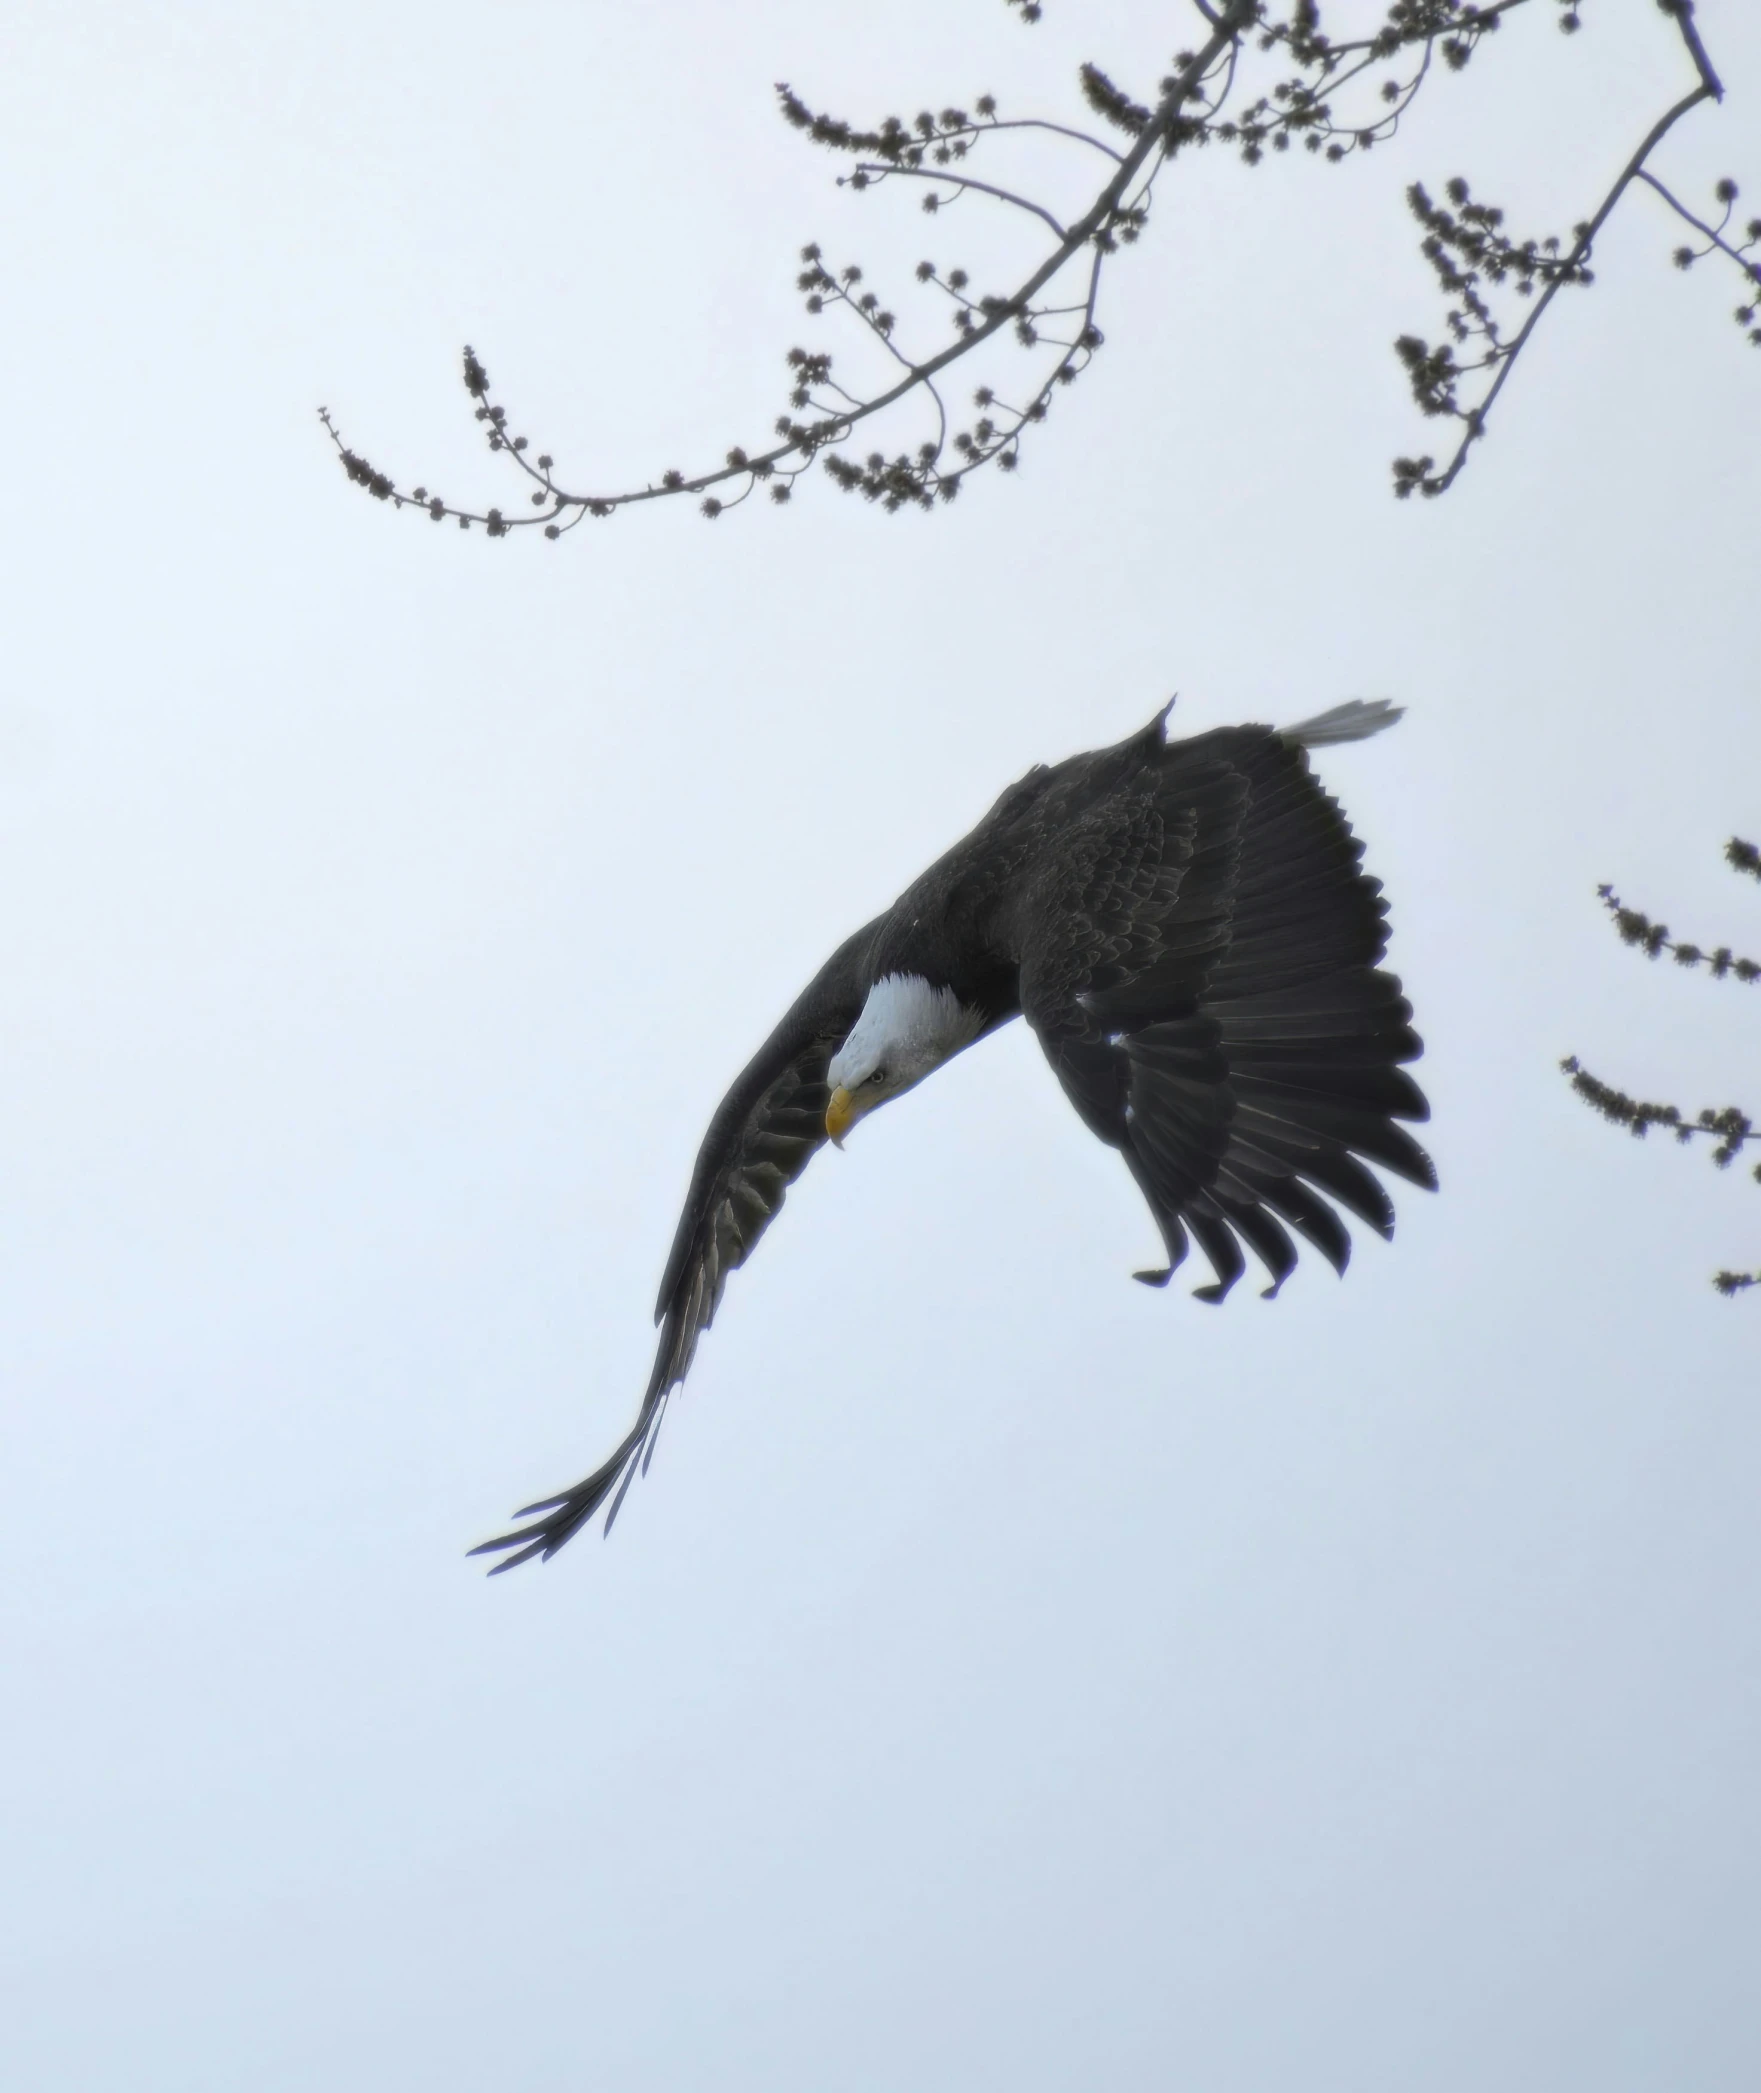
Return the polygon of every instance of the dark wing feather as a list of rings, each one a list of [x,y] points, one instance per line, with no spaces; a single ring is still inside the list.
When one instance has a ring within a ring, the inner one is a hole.
[[[636,1421],[605,1463],[570,1489],[522,1508],[517,1518],[532,1521],[470,1550],[472,1554],[505,1553],[495,1572],[557,1552],[609,1499],[608,1530],[636,1473],[646,1470],[669,1396],[688,1374],[700,1336],[711,1324],[729,1273],[742,1265],[783,1203],[787,1190],[826,1139],[827,1064],[860,1012],[866,987],[858,958],[873,926],[841,947],[741,1075],[718,1108],[702,1144],[657,1301],[658,1347]]]
[[[1329,1199],[1388,1236],[1393,1207],[1360,1156],[1423,1186],[1435,1186],[1431,1161],[1397,1122],[1428,1117],[1426,1102],[1403,1066],[1422,1051],[1397,979],[1376,969],[1386,945],[1385,909],[1344,816],[1311,776],[1302,750],[1268,730],[1249,727],[1162,748],[1146,742],[1143,765],[1052,838],[1027,883],[1020,937],[1022,1007],[1078,1111],[1096,1133],[1122,1151],[1164,1234],[1169,1270],[1137,1276],[1163,1284],[1196,1238],[1216,1272],[1199,1297],[1220,1300],[1244,1270],[1243,1243],[1265,1264],[1274,1294],[1297,1262],[1287,1224],[1343,1271],[1350,1239]]]

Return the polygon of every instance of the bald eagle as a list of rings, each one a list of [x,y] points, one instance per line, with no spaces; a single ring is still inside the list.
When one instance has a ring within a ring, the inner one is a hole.
[[[497,1571],[558,1551],[609,1499],[608,1530],[639,1467],[645,1471],[669,1393],[683,1382],[731,1271],[744,1262],[813,1154],[995,1028],[1024,1015],[1083,1123],[1120,1155],[1154,1215],[1168,1262],[1136,1278],[1162,1287],[1197,1239],[1214,1271],[1196,1298],[1219,1303],[1244,1272],[1244,1243],[1266,1269],[1273,1297],[1298,1261],[1292,1229],[1343,1273],[1351,1245],[1337,1206],[1390,1238],[1394,1209],[1362,1157],[1425,1189],[1437,1183],[1431,1160],[1397,1122],[1426,1120],[1428,1104],[1403,1066],[1422,1052],[1398,978],[1376,968],[1386,946],[1386,908],[1343,813],[1311,776],[1308,749],[1370,737],[1401,716],[1387,701],[1353,701],[1287,730],[1242,725],[1170,742],[1166,714],[1115,746],[1033,769],[1004,793],[979,825],[830,957],[726,1094],[703,1140],[658,1297],[659,1350],[634,1425],[606,1462],[578,1484],[515,1515],[528,1522],[471,1552],[504,1554]]]

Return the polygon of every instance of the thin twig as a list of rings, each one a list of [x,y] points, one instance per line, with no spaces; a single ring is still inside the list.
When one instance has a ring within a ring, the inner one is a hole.
[[[1515,364],[1563,284],[1580,280],[1595,240],[1630,185],[1644,175],[1644,161],[1677,122],[1703,101],[1722,99],[1723,87],[1711,66],[1693,20],[1692,0],[1660,0],[1664,12],[1676,21],[1700,77],[1697,86],[1659,117],[1626,163],[1591,219],[1583,225],[1564,263],[1549,268],[1546,281],[1533,309],[1511,343],[1496,350],[1497,372],[1482,401],[1460,413],[1466,427],[1453,458],[1442,474],[1425,474],[1413,480],[1427,496],[1444,494],[1463,470],[1473,445],[1482,437],[1492,409]]]
[[[1061,241],[1068,237],[1067,229],[1049,210],[1013,192],[970,176],[955,174],[944,168],[909,168],[866,162],[859,164],[857,171],[876,187],[894,177],[919,179],[936,183],[946,183],[959,189],[980,192],[1040,218]]]

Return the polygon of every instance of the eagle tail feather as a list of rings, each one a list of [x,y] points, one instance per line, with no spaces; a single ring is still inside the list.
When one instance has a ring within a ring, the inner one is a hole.
[[[1404,708],[1386,699],[1364,700],[1354,698],[1306,720],[1278,731],[1284,741],[1303,748],[1315,748],[1367,739],[1396,724],[1403,715]]]

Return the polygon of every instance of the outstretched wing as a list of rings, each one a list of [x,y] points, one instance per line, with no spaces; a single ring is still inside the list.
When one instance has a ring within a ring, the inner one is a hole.
[[[669,1395],[687,1376],[700,1336],[711,1324],[729,1273],[745,1261],[816,1150],[826,1142],[827,1064],[860,1012],[864,991],[858,960],[868,929],[846,942],[797,1002],[722,1100],[702,1144],[657,1302],[658,1350],[635,1423],[606,1462],[580,1482],[554,1497],[526,1506],[515,1516],[530,1522],[470,1550],[471,1554],[506,1553],[496,1572],[557,1551],[608,1501],[608,1530],[637,1471],[646,1469]]]
[[[1426,1119],[1428,1106],[1403,1066],[1422,1051],[1396,977],[1376,969],[1387,939],[1379,884],[1360,871],[1361,847],[1290,737],[1235,728],[1150,752],[1143,770],[1067,830],[1030,882],[1023,914],[1021,1005],[1073,1103],[1091,1129],[1121,1152],[1155,1214],[1167,1248],[1169,1269],[1137,1276],[1164,1284],[1196,1236],[1216,1270],[1199,1297],[1219,1301],[1244,1271],[1243,1242],[1265,1263],[1274,1293],[1297,1262],[1287,1223],[1343,1271],[1350,1239],[1333,1203],[1391,1236],[1393,1207],[1363,1158],[1429,1189],[1436,1185],[1431,1161],[1396,1121]]]

